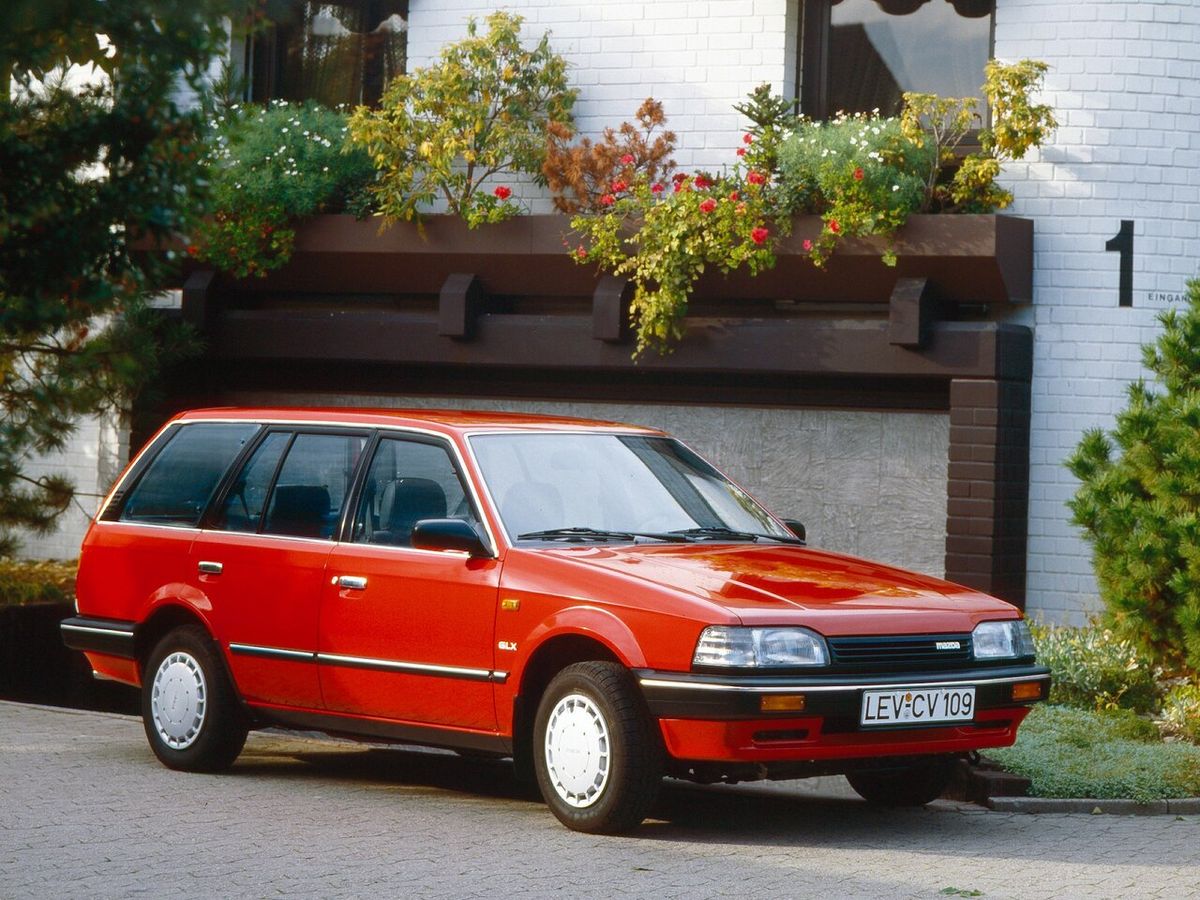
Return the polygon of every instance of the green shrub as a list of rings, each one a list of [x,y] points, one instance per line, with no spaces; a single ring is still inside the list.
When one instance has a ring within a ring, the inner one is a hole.
[[[487,34],[479,34],[475,19],[468,20],[467,37],[446,46],[434,64],[391,80],[377,110],[359,106],[349,122],[353,141],[368,152],[380,175],[373,190],[379,210],[387,221],[416,221],[431,202],[440,199],[470,227],[502,221],[520,212],[509,185],[498,185],[489,193],[483,183],[490,178],[524,173],[541,179],[548,128],[552,122],[569,126],[576,92],[567,86],[566,60],[550,50],[547,34],[529,50],[521,42],[522,17],[498,11],[487,17]]]
[[[73,599],[77,566],[77,561],[31,560],[22,560],[0,557],[0,605],[19,605],[41,602],[65,602]]]
[[[1128,388],[1128,406],[1116,416],[1116,428],[1110,435],[1099,429],[1087,431],[1067,464],[1081,484],[1068,506],[1093,548],[1094,565],[1109,624],[1118,634],[1138,644],[1170,668],[1187,667],[1200,672],[1200,279],[1188,282],[1188,306],[1182,310],[1168,309],[1158,316],[1164,330],[1155,342],[1143,348],[1144,365],[1152,372],[1161,389],[1152,391],[1141,379]]]
[[[1022,726],[1015,746],[985,751],[987,756],[1010,771],[1031,778],[1031,795],[1043,797],[1075,797],[1105,799],[1130,799],[1141,802],[1200,795],[1200,748],[1184,743],[1162,744],[1153,725],[1124,710],[1100,713],[1049,705],[1035,708]]]
[[[780,176],[786,193],[799,205],[795,211],[819,212],[825,225],[809,251],[814,263],[822,265],[840,239],[847,236],[890,235],[900,228],[911,214],[920,210],[926,199],[925,173],[929,170],[934,151],[932,145],[923,146],[904,137],[899,119],[865,115],[840,116],[829,122],[801,121],[779,151]],[[884,261],[895,265],[895,253],[888,249]]]
[[[1049,667],[1052,673],[1051,703],[1096,710],[1117,707],[1150,713],[1158,708],[1159,693],[1154,662],[1134,643],[1118,637],[1109,629],[1094,625],[1083,628],[1036,625],[1032,626],[1039,662]]]
[[[239,277],[262,275],[288,262],[296,236],[292,227],[298,219],[321,212],[351,211],[361,215],[367,210],[367,186],[375,176],[372,164],[364,151],[347,149],[348,117],[312,102],[299,105],[274,100],[269,106],[238,107],[218,117],[208,153],[213,213],[200,227],[197,244],[188,251]]]
[[[1158,724],[1164,734],[1189,741],[1195,744],[1200,744],[1200,683],[1183,683],[1172,687],[1165,696]]]

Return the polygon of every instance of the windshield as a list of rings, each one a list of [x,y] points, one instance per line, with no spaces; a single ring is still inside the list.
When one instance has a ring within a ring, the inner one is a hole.
[[[645,537],[682,540],[706,538],[795,540],[743,491],[689,449],[671,438],[627,435],[539,433],[475,435],[469,440],[509,539],[552,539],[546,532],[630,539]]]

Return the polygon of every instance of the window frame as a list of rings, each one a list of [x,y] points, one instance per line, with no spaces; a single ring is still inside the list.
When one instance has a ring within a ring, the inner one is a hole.
[[[799,109],[802,114],[815,121],[827,121],[838,111],[829,109],[830,54],[829,49],[833,3],[829,0],[801,0],[799,7],[798,35],[797,44],[799,56],[797,60],[794,93],[799,102]],[[995,59],[995,3],[989,17],[989,35],[988,60]],[[978,148],[977,130],[971,130],[964,141],[964,148]],[[985,127],[990,121],[990,109],[985,103],[981,112],[982,122]]]

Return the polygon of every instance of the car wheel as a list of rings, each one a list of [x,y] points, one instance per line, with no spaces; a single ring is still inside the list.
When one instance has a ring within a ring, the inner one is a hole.
[[[955,757],[935,757],[919,764],[878,770],[867,770],[847,773],[846,777],[852,788],[864,799],[873,804],[894,807],[909,807],[922,806],[940,797],[946,788],[953,774]]]
[[[555,816],[570,829],[592,833],[620,833],[636,827],[645,818],[657,796],[663,773],[661,740],[630,673],[618,663],[586,662],[567,666],[550,682],[539,704],[534,730],[534,761],[539,789]]]
[[[149,743],[158,760],[172,769],[197,772],[213,772],[228,768],[241,752],[248,732],[247,720],[213,642],[202,627],[186,626],[173,630],[161,639],[150,654],[143,674],[142,697],[142,716]]]

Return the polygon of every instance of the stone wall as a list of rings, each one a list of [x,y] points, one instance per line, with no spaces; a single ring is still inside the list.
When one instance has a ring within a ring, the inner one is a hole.
[[[805,522],[812,546],[866,557],[941,577],[944,572],[949,418],[947,414],[645,404],[471,399],[443,397],[393,397],[378,395],[271,394],[246,393],[228,395],[229,403],[250,405],[285,404],[292,405],[497,409],[582,417],[655,426],[676,435],[714,463],[776,513]]]

